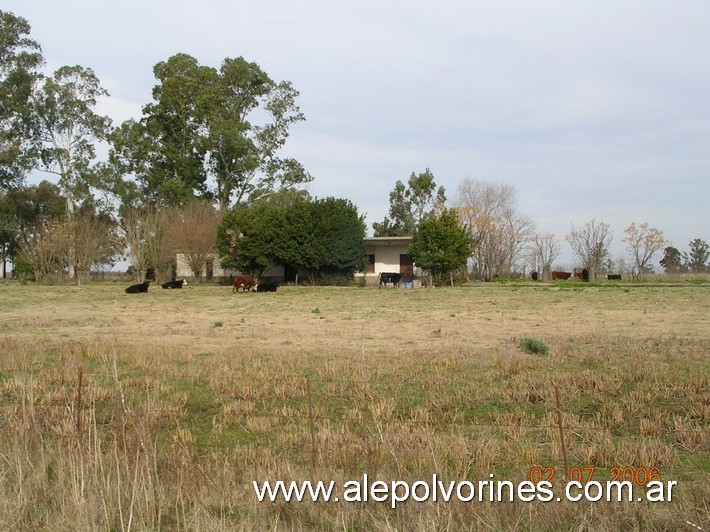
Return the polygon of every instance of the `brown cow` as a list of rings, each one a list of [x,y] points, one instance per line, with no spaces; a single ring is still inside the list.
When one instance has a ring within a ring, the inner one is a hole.
[[[552,280],[567,280],[572,276],[571,272],[556,271],[552,271],[551,276]]]
[[[233,289],[233,293],[238,292],[241,287],[244,292],[251,291],[257,284],[251,275],[241,275],[234,278]]]

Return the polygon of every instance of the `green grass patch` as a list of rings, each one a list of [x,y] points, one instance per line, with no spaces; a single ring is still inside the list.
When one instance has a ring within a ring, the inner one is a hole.
[[[522,350],[528,353],[532,354],[545,355],[549,354],[549,347],[543,342],[539,340],[532,338],[525,337],[520,339],[519,345]]]

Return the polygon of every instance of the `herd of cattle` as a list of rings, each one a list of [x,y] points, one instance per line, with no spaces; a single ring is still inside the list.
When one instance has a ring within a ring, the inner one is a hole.
[[[279,285],[277,281],[267,281],[258,283],[249,275],[240,275],[233,278],[232,292],[235,293],[240,291],[245,292],[250,291],[263,292],[276,292]],[[125,290],[126,294],[147,293],[151,281],[147,280],[141,283],[132,285],[126,288]],[[184,279],[166,282],[160,285],[164,289],[182,289],[188,282]]]
[[[553,271],[551,273],[551,278],[553,281],[558,280],[567,280],[573,277],[579,280],[587,282],[589,281],[589,273],[587,269],[575,269],[575,272]],[[606,276],[607,280],[622,280],[621,274],[607,274]],[[534,276],[533,280],[537,280]]]
[[[129,294],[138,293],[147,293],[151,280],[147,280],[141,283],[132,285],[126,288],[125,292]],[[188,282],[183,279],[181,280],[169,281],[162,284],[161,287],[164,289],[182,289]]]
[[[276,292],[280,284],[276,281],[265,281],[257,283],[255,279],[249,275],[240,275],[233,278],[232,289],[232,293],[237,293],[241,290],[243,293],[255,291],[258,292]],[[551,271],[551,278],[553,281],[560,280],[567,280],[573,277],[583,281],[589,281],[589,273],[587,269],[576,270],[576,268],[574,272],[556,271]],[[402,277],[402,273],[392,272],[383,272],[378,275],[378,288],[387,288],[389,283],[395,288],[399,287]],[[141,283],[132,285],[125,289],[125,292],[129,294],[140,293],[147,293],[150,281],[148,280]],[[181,289],[187,284],[187,280],[181,279],[160,284],[163,289]],[[622,280],[621,274],[607,274],[607,280]],[[538,276],[537,272],[532,272],[532,280],[538,280]]]

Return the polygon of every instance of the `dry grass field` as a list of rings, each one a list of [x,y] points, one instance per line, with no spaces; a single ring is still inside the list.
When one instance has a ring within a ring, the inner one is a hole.
[[[203,285],[127,296],[119,283],[91,284],[82,287],[0,284],[0,527],[10,530],[691,530],[710,528],[710,289],[707,285],[641,286],[619,285],[593,286],[563,282],[555,286],[497,285],[411,290],[360,288],[283,287],[276,293],[232,294],[229,287]],[[532,467],[554,468],[556,486],[563,486],[565,456],[569,467],[595,468],[594,480],[609,480],[615,468],[658,469],[661,479],[679,481],[671,502],[406,502],[393,509],[385,502],[257,502],[252,480],[361,480],[364,474],[380,480],[429,480],[435,472],[443,480],[529,480]],[[542,341],[550,352],[534,354],[520,348],[523,337]],[[558,413],[562,413],[563,448]]]

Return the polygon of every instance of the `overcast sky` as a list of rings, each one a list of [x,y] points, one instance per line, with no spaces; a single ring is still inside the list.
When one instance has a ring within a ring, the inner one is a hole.
[[[4,0],[1,9],[26,18],[32,27],[31,37],[41,44],[49,69],[76,64],[92,68],[112,96],[99,109],[117,124],[128,118],[140,118],[142,106],[151,101],[154,65],[179,52],[193,55],[201,64],[218,67],[224,58],[241,56],[258,64],[276,81],[289,80],[300,93],[299,104],[307,119],[293,129],[284,154],[298,159],[315,178],[309,189],[317,197],[336,196],[350,199],[367,216],[368,228],[388,214],[388,196],[396,181],[429,168],[453,205],[458,185],[466,178],[514,185],[520,212],[534,219],[540,232],[553,232],[563,241],[563,263],[573,264],[563,235],[593,219],[611,224],[614,235],[613,257],[623,253],[623,230],[632,222],[647,222],[660,229],[683,252],[692,238],[710,239],[710,4],[707,0],[543,1],[291,0],[199,1]]]

